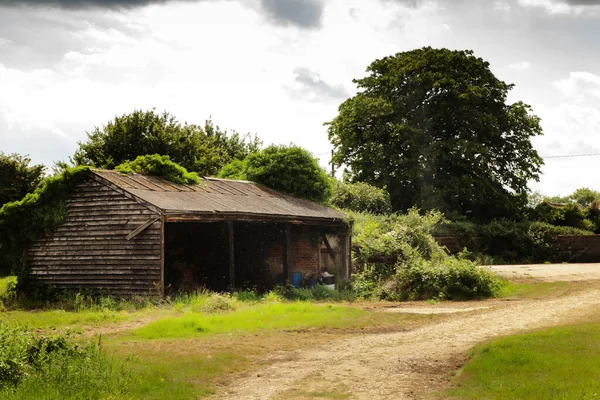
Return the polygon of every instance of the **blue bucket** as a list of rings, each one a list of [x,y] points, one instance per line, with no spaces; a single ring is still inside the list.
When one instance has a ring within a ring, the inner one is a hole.
[[[291,281],[292,285],[296,288],[300,288],[302,284],[303,278],[302,273],[300,272],[294,272],[293,274],[292,272],[292,277]]]

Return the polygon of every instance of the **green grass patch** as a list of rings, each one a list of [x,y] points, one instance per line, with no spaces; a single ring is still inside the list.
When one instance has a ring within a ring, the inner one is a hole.
[[[497,297],[502,298],[539,298],[560,295],[576,287],[580,283],[576,282],[546,282],[531,280],[531,282],[515,282],[507,281],[501,288]]]
[[[86,326],[96,326],[113,323],[119,323],[129,321],[141,315],[138,313],[131,313],[124,311],[113,311],[109,310],[99,311],[91,311],[71,312],[60,310],[52,310],[48,311],[12,311],[0,313],[0,321],[12,325],[18,324],[27,326],[31,328],[38,328],[43,329],[54,328],[58,329],[70,327],[73,328],[80,328]]]
[[[367,312],[359,309],[328,304],[315,304],[308,302],[297,302],[293,303],[269,303],[257,304],[243,307],[234,312],[214,314],[196,313],[190,312],[178,317],[165,318],[151,323],[134,331],[133,336],[146,339],[195,337],[199,335],[208,334],[267,331],[271,330],[317,328],[336,328],[357,327],[365,324],[368,319],[363,318]]]
[[[453,398],[469,399],[591,399],[600,396],[600,324],[599,323],[553,328],[530,334],[511,336],[478,346],[473,350],[469,361],[459,372],[456,378],[456,387],[444,393],[444,397],[449,396]]]

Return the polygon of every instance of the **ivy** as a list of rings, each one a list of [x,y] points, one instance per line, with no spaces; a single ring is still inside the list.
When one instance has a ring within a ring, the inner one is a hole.
[[[19,285],[25,285],[28,279],[29,271],[24,255],[29,246],[46,235],[52,232],[61,225],[67,214],[66,200],[73,191],[77,184],[85,180],[89,175],[90,167],[77,167],[67,169],[61,174],[45,179],[41,185],[32,193],[27,194],[23,199],[5,204],[0,209],[0,270],[9,271],[19,276]]]
[[[185,168],[174,162],[166,155],[153,154],[149,155],[138,156],[134,161],[127,161],[117,166],[115,170],[124,174],[131,174],[138,173],[157,176],[175,183],[184,184],[198,184],[200,181],[198,174],[194,172],[188,172]]]

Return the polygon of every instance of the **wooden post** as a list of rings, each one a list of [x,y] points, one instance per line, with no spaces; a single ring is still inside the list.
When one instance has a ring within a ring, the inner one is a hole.
[[[283,269],[284,279],[284,284],[288,284],[290,280],[291,262],[291,229],[290,224],[285,224],[285,238],[284,261]]]
[[[165,298],[165,256],[166,252],[165,245],[166,247],[165,228],[166,230],[165,224],[166,224],[164,215],[161,215],[160,219],[161,225],[161,240],[160,238],[161,245],[160,264],[161,262],[160,269],[161,269],[160,274],[160,294],[161,298]]]
[[[235,286],[235,263],[234,256],[235,258],[234,251],[234,229],[233,222],[229,220],[228,224],[229,240],[229,269],[230,287],[230,291],[234,292]]]

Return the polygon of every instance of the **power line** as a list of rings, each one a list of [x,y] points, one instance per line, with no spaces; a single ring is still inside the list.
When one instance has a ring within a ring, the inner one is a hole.
[[[600,156],[600,153],[592,153],[588,154],[583,154],[567,155],[547,156],[543,156],[541,157],[545,159],[554,158],[572,158],[585,157]]]

